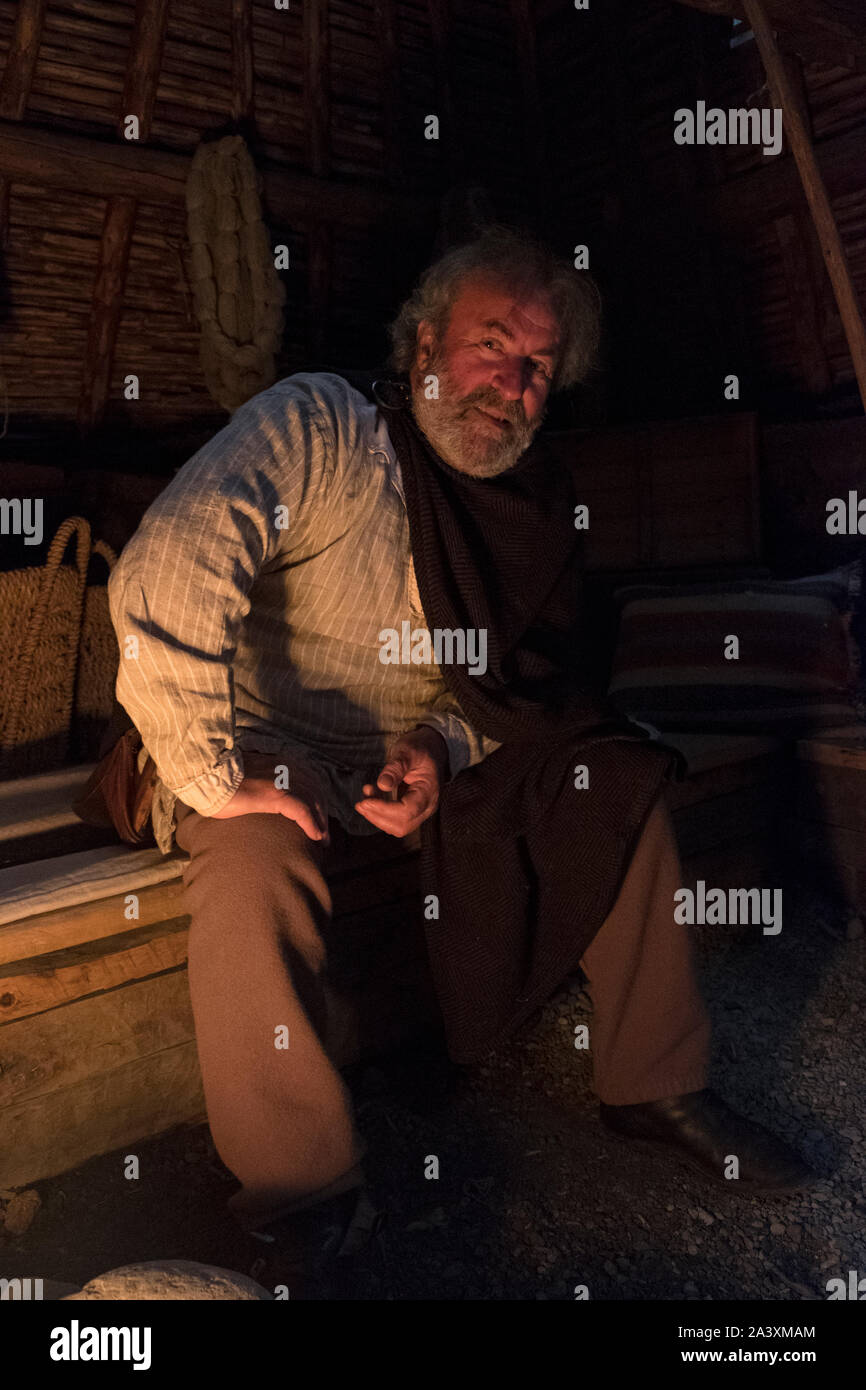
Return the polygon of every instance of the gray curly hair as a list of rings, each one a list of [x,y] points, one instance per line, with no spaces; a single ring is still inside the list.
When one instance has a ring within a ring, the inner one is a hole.
[[[562,348],[553,374],[553,391],[564,390],[583,380],[594,364],[600,339],[601,297],[598,288],[587,272],[577,272],[570,263],[529,233],[501,224],[490,224],[476,240],[452,248],[425,270],[410,297],[405,301],[389,328],[392,348],[389,365],[399,372],[410,372],[415,360],[418,328],[423,320],[431,322],[439,342],[447,325],[458,286],[468,275],[483,273],[516,289],[543,290],[549,298],[561,330]]]

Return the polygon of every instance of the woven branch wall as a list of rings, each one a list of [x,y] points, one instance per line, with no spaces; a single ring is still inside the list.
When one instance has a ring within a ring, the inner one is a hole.
[[[606,412],[609,420],[716,408],[710,385],[733,356],[752,384],[750,404],[761,409],[780,387],[816,399],[851,382],[851,362],[795,174],[767,215],[759,154],[747,147],[687,152],[671,140],[672,110],[706,91],[721,105],[742,104],[762,83],[753,46],[729,47],[730,22],[666,0],[608,0],[581,13],[567,0],[319,0],[277,9],[274,0],[47,0],[39,29],[21,51],[22,15],[40,8],[0,0],[0,232],[5,243],[0,301],[0,358],[7,381],[11,424],[76,422],[84,435],[101,422],[167,430],[216,413],[200,363],[183,192],[188,165],[202,140],[241,131],[259,168],[288,180],[263,204],[270,239],[286,248],[284,323],[276,375],[312,366],[362,367],[379,362],[388,345],[384,327],[436,244],[439,200],[455,184],[487,188],[498,216],[530,217],[564,250],[586,241],[606,293],[608,341]],[[832,200],[859,293],[866,299],[866,73],[861,55],[798,58],[818,156],[834,174]],[[122,133],[130,105],[143,112],[143,132],[133,146]],[[11,149],[8,133],[18,128],[31,143]],[[439,120],[439,139],[424,138],[430,113]]]

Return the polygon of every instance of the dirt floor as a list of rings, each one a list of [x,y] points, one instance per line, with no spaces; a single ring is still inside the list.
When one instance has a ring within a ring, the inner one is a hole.
[[[828,1279],[866,1272],[866,1031],[866,946],[860,925],[808,888],[789,885],[785,891],[785,925],[779,937],[764,937],[759,928],[700,928],[701,975],[715,1026],[713,1083],[730,1103],[792,1142],[824,1177],[809,1195],[771,1200],[737,1196],[734,1183],[718,1189],[659,1151],[629,1144],[599,1127],[588,1054],[574,1048],[574,1026],[592,1018],[578,978],[571,982],[518,1039],[474,1070],[449,1065],[437,1037],[348,1073],[369,1149],[373,1195],[388,1211],[386,1272],[375,1265],[361,1275],[354,1297],[408,1300],[572,1300],[576,1285],[586,1284],[591,1299],[825,1300]],[[223,1204],[237,1184],[216,1158],[205,1126],[134,1145],[35,1186],[42,1203],[26,1233],[0,1236],[1,1272],[81,1284],[108,1269],[145,1260],[183,1258],[251,1272],[250,1242],[237,1231]],[[140,1180],[125,1180],[122,1159],[131,1149],[141,1157]],[[439,1180],[424,1177],[428,1155],[439,1158]]]

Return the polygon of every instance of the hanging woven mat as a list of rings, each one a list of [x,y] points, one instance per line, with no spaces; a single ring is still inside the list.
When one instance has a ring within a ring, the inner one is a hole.
[[[201,327],[200,359],[209,393],[224,409],[231,411],[276,380],[276,357],[282,340],[285,287],[274,265],[274,254],[262,217],[259,181],[255,167],[242,136],[236,135],[199,145],[193,158],[186,186],[187,226],[189,242],[189,276],[196,315]]]

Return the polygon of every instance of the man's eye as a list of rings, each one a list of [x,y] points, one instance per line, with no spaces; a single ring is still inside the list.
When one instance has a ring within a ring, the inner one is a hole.
[[[497,349],[498,345],[494,340],[488,340],[490,339],[481,341],[481,346],[495,350]]]
[[[544,364],[539,361],[533,361],[531,364],[537,373],[541,373],[544,377],[549,379],[549,374]]]

